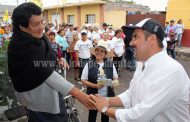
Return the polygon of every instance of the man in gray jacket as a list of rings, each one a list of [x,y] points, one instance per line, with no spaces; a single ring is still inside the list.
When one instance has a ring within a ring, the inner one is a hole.
[[[8,64],[9,74],[13,83],[18,98],[24,106],[26,106],[27,110],[28,122],[67,122],[67,118],[66,113],[64,101],[62,96],[70,94],[87,107],[92,109],[93,107],[89,102],[89,96],[74,87],[74,85],[67,81],[59,74],[55,70],[55,68],[58,64],[57,58],[47,38],[43,33],[44,27],[43,22],[43,18],[41,8],[33,3],[24,3],[15,8],[12,15],[13,29],[13,35],[8,48]],[[66,64],[63,58],[59,59],[59,63],[66,65]]]

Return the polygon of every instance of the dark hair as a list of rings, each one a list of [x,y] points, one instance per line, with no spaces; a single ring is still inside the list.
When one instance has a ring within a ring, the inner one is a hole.
[[[156,35],[156,39],[159,47],[161,48],[165,47],[164,46],[162,42],[162,40],[160,40]],[[146,40],[150,35],[153,35],[151,33],[145,30],[144,31],[145,36]]]
[[[29,3],[24,3],[15,8],[12,15],[13,31],[18,30],[20,30],[19,26],[28,27],[29,23],[29,21],[32,15],[41,15],[42,13],[41,8],[35,4],[31,2],[27,2]]]
[[[77,31],[78,27],[74,27],[74,30]]]
[[[182,21],[182,19],[179,19],[177,23],[179,24],[180,21]]]
[[[50,35],[54,35],[55,37],[55,33],[54,32],[50,32],[49,35],[50,37]]]
[[[86,36],[88,34],[86,32],[82,32],[81,35],[82,36]]]
[[[46,27],[45,28],[45,33],[47,33],[50,29]]]
[[[59,29],[57,33],[58,34],[59,34],[63,31],[65,31],[63,29]]]
[[[123,31],[121,29],[117,29],[115,32],[115,36],[119,33]]]

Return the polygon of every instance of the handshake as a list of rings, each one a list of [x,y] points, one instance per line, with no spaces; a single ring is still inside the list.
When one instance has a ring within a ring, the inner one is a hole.
[[[88,109],[93,110],[97,110],[102,111],[102,110],[106,105],[108,108],[109,104],[109,101],[107,99],[96,94],[97,95],[90,94],[92,95],[88,95],[80,91],[76,92],[78,94],[73,95],[77,100],[88,108]],[[99,83],[105,86],[115,86],[119,85],[119,81],[117,80],[113,80],[113,81],[110,79],[99,79],[98,82]]]
[[[90,110],[97,110],[101,112],[102,112],[102,109],[106,106],[108,107],[109,105],[109,101],[107,99],[96,94],[97,95],[90,94],[92,95],[88,95],[82,92],[80,93],[79,93],[78,97],[75,98],[84,105]]]

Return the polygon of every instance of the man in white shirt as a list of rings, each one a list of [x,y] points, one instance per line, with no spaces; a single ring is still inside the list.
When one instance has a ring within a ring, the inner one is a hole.
[[[98,30],[98,34],[101,35],[102,38],[103,34],[103,33],[107,31],[108,25],[107,23],[102,23],[102,27]]]
[[[161,25],[153,19],[148,18],[143,20],[134,26],[128,26],[127,29],[133,30],[132,39],[130,45],[134,47],[137,59],[139,61],[143,62],[143,65],[137,67],[136,72],[135,72],[129,88],[128,90],[118,96],[105,99],[105,98],[96,95],[91,95],[91,101],[96,107],[100,111],[105,113],[110,116],[114,118],[119,122],[190,122],[189,109],[189,100],[190,81],[188,76],[181,64],[176,61],[167,55],[166,51],[163,50],[163,46],[162,42],[165,38],[164,30],[163,30]],[[111,106],[124,107],[123,109],[117,109],[111,108]]]
[[[77,42],[74,48],[74,49],[77,53],[77,57],[79,58],[80,63],[80,67],[79,72],[80,72],[79,76],[81,77],[82,72],[85,65],[90,59],[91,55],[90,50],[91,47],[93,47],[92,42],[88,39],[87,38],[87,34],[86,32],[82,32],[81,35],[82,39],[78,41]]]

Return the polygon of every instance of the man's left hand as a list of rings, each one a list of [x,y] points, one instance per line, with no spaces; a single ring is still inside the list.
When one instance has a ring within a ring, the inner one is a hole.
[[[90,95],[90,100],[89,100],[98,110],[99,111],[101,112],[103,108],[107,106],[108,108],[109,104],[108,99],[107,101],[104,97],[100,97],[102,96],[95,94],[97,95]]]

